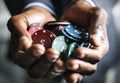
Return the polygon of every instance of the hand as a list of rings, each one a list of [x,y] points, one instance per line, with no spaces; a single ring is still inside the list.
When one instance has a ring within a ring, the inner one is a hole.
[[[26,10],[22,13],[11,17],[9,21],[8,22],[8,29],[10,30],[11,34],[11,39],[12,41],[11,46],[12,56],[11,56],[14,62],[20,66],[26,69],[27,69],[29,75],[34,78],[44,77],[49,78],[53,77],[56,75],[49,77],[49,73],[46,72],[53,71],[53,69],[58,68],[59,70],[59,66],[61,69],[61,64],[63,67],[63,63],[59,60],[57,60],[59,56],[59,52],[54,49],[51,48],[47,50],[46,51],[43,45],[39,44],[32,45],[32,40],[30,35],[27,29],[32,23],[39,23],[43,24],[43,25],[49,21],[54,21],[56,20],[48,11],[43,8],[39,7],[35,6],[37,7],[32,7]],[[52,65],[53,67],[53,68],[51,67]],[[53,64],[54,62],[54,66]],[[46,77],[45,75],[46,73]]]
[[[106,25],[107,14],[105,10],[99,7],[92,7],[89,3],[84,0],[77,0],[70,4],[69,6],[66,10],[61,18],[63,20],[67,20],[76,25],[79,26],[85,27],[89,31],[90,35],[89,41],[91,42],[94,47],[92,49],[90,48],[81,47],[75,50],[73,57],[69,59],[66,63],[67,69],[72,72],[70,72],[66,73],[66,77],[65,77],[68,83],[79,83],[77,82],[83,79],[84,75],[89,75],[95,72],[96,71],[98,62],[101,60],[108,51],[109,47],[108,38],[107,36]]]

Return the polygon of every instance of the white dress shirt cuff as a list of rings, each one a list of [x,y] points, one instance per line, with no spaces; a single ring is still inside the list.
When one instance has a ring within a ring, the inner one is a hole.
[[[86,0],[91,6],[95,7],[96,5],[95,1],[93,0]]]
[[[55,15],[55,12],[48,6],[41,2],[31,2],[33,3],[29,3],[29,4],[25,6],[24,10],[25,10],[33,6],[39,6],[44,8],[50,12],[51,14]]]

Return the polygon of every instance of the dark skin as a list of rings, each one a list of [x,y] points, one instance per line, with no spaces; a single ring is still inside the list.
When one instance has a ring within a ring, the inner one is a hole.
[[[33,23],[39,22],[44,25],[46,23],[50,21],[54,21],[56,20],[54,16],[46,10],[44,8],[35,6],[28,9],[20,14],[11,17],[9,21],[8,22],[8,27],[11,33],[12,45],[12,57],[13,61],[19,65],[27,70],[29,75],[34,78],[39,78],[41,77],[49,79],[53,78],[61,74],[65,73],[65,78],[68,83],[77,83],[77,82],[82,80],[85,74],[86,75],[90,75],[96,71],[98,62],[101,60],[108,51],[109,47],[109,45],[106,28],[106,24],[107,14],[105,10],[99,7],[93,7],[87,2],[83,0],[77,0],[68,6],[68,7],[61,17],[61,20],[67,20],[79,26],[87,27],[88,30],[90,34],[90,41],[94,47],[92,49],[83,47],[79,48],[76,49],[72,58],[68,59],[65,63],[59,59],[60,53],[56,50],[52,48],[50,48],[47,50],[45,50],[44,46],[39,44],[32,45],[32,42],[31,37],[27,30],[28,27]],[[60,74],[56,75],[50,76],[52,71],[58,72]],[[70,71],[72,72],[67,72]]]

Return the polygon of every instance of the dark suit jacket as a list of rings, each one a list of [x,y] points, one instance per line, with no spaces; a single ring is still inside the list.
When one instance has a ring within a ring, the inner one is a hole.
[[[20,13],[26,5],[32,2],[41,2],[45,4],[55,11],[58,16],[60,16],[62,12],[67,5],[67,4],[71,2],[73,0],[58,0],[60,1],[56,0],[11,0],[13,1],[9,0],[5,0],[5,2],[11,14],[14,15]]]
[[[41,2],[45,4],[55,11],[55,13],[59,16],[60,16],[68,4],[72,1],[74,0],[58,0],[60,1],[56,0],[11,0],[13,1],[9,0],[5,0],[5,2],[11,14],[14,15],[20,13],[26,5],[32,2]],[[96,3],[101,5],[106,8],[109,8],[113,6],[117,0],[94,0]]]

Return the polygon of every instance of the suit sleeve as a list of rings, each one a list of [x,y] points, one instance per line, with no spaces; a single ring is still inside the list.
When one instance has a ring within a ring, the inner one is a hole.
[[[21,13],[23,11],[25,6],[33,2],[40,2],[48,6],[49,8],[54,9],[54,6],[53,8],[51,0],[4,0],[11,14],[11,15],[15,15]]]

